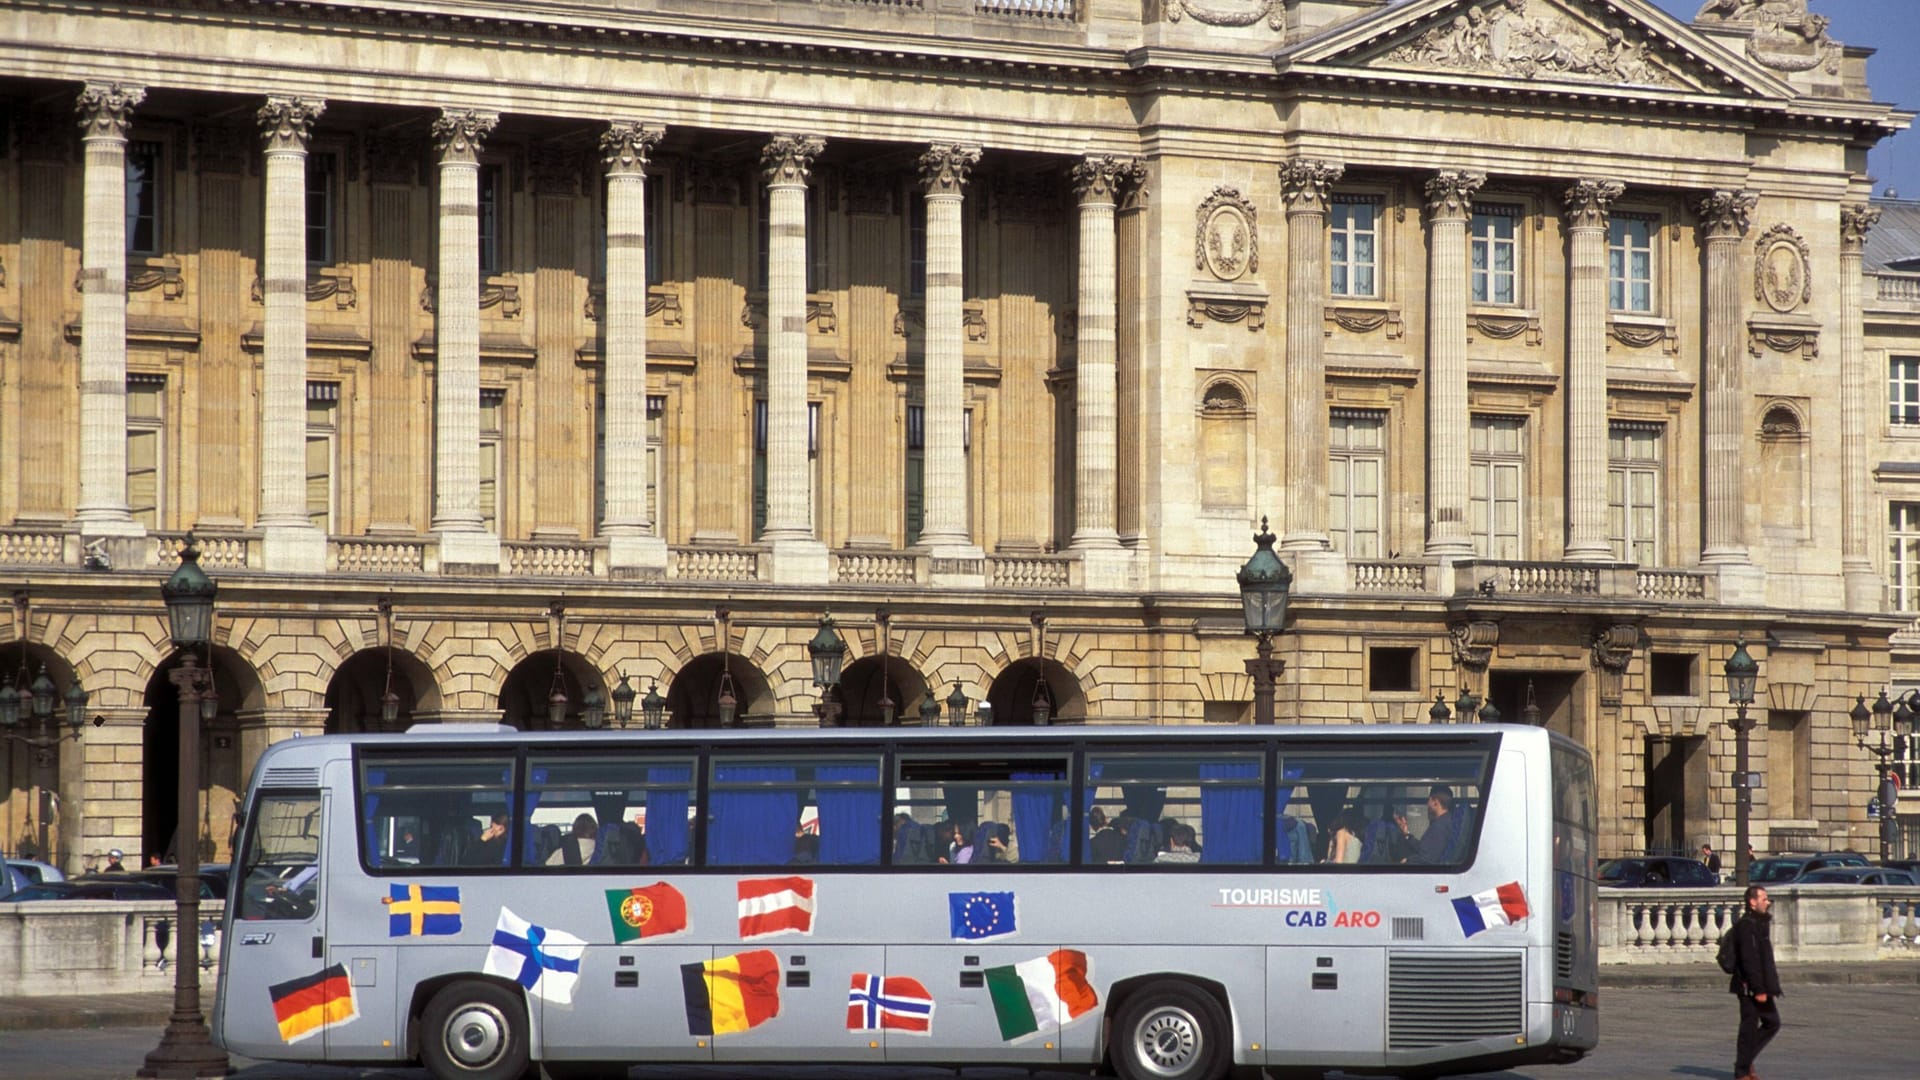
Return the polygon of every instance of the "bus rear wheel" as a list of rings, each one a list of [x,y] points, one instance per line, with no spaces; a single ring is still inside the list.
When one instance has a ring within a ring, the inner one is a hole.
[[[524,1008],[518,996],[496,984],[465,980],[448,986],[433,995],[422,1015],[423,1039],[421,1053],[423,1063],[437,1080],[520,1080],[529,1070],[529,1048]]]
[[[1231,1058],[1227,1042],[1227,1022],[1219,1003],[1210,995],[1186,983],[1163,980],[1140,988],[1128,998],[1117,1018],[1112,1047],[1115,1068],[1121,1080],[1219,1080]]]

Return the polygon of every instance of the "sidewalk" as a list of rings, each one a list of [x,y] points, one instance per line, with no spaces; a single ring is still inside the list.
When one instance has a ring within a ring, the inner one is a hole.
[[[168,992],[116,995],[83,995],[48,997],[0,997],[0,1031],[75,1029],[117,1027],[163,1027],[171,1015],[172,993]],[[1789,997],[1796,985],[1876,985],[1920,983],[1920,959],[1852,963],[1800,963],[1780,965],[1781,979]],[[1615,965],[1601,969],[1602,991],[1642,989],[1676,989],[1725,990],[1728,977],[1712,965],[1688,964],[1680,965]],[[202,989],[202,1013],[212,1007],[213,986]]]

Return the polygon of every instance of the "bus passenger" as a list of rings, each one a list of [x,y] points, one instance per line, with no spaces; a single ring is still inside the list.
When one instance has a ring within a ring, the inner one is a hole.
[[[1326,861],[1331,863],[1356,864],[1360,862],[1362,846],[1360,816],[1357,810],[1349,808],[1338,815],[1333,823],[1328,853]]]
[[[942,864],[951,864],[956,862],[956,858],[960,849],[958,824],[951,820],[942,820],[934,824],[934,849],[936,861]]]
[[[576,817],[571,831],[561,842],[559,846],[546,860],[545,864],[551,866],[557,865],[576,866],[585,865],[591,858],[595,847],[597,831],[597,822],[592,814],[584,812]]]
[[[497,866],[504,865],[507,839],[507,820],[504,813],[491,814],[489,823],[482,831],[478,840],[469,851],[469,863],[479,866]]]
[[[1193,827],[1182,823],[1174,823],[1167,828],[1168,848],[1156,854],[1156,862],[1165,863],[1198,863],[1201,854]]]
[[[1454,798],[1450,788],[1445,785],[1435,785],[1430,791],[1428,802],[1429,824],[1421,839],[1413,861],[1421,863],[1442,864],[1446,862],[1456,839],[1461,818],[1453,814]]]

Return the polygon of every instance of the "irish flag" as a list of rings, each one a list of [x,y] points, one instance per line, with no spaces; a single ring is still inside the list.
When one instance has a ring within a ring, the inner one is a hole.
[[[984,975],[1003,1040],[1013,1040],[1047,1029],[1057,1028],[1090,1012],[1099,1002],[1087,976],[1087,957],[1082,951],[1061,949],[1045,957],[1013,965],[986,969]]]
[[[1521,885],[1516,881],[1495,888],[1453,900],[1453,905],[1465,936],[1470,937],[1491,927],[1511,925],[1527,918],[1531,913]]]

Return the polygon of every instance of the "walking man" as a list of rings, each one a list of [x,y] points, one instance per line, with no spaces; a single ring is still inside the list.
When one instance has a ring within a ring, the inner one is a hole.
[[[1781,1022],[1776,1002],[1781,992],[1770,934],[1770,900],[1764,886],[1752,885],[1747,888],[1745,895],[1746,910],[1732,930],[1736,969],[1730,978],[1729,990],[1739,998],[1740,1015],[1733,1080],[1761,1080],[1754,1068],[1755,1059],[1780,1030]]]

